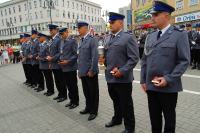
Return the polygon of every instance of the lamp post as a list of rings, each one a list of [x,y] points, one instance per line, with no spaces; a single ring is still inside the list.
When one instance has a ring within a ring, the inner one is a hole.
[[[49,13],[50,19],[50,23],[52,24],[53,23],[52,18],[52,9],[55,9],[55,4],[53,0],[45,0],[44,3],[44,7],[42,8],[47,9],[48,9],[50,14]]]

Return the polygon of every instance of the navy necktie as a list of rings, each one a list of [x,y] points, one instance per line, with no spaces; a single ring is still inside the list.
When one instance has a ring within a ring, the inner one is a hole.
[[[113,35],[112,33],[111,36],[110,41],[112,41],[115,37],[114,33]]]
[[[157,40],[161,37],[162,31],[159,31],[157,36]]]
[[[82,43],[84,40],[84,38],[81,38]]]

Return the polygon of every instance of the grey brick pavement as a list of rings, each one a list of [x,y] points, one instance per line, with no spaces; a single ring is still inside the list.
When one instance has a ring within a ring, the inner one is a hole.
[[[59,104],[52,100],[55,95],[49,98],[45,97],[43,93],[37,93],[23,85],[24,77],[21,65],[17,64],[18,65],[11,65],[4,67],[0,67],[0,133],[120,133],[123,129],[123,125],[109,129],[104,128],[104,124],[111,119],[113,112],[112,104],[108,94],[105,80],[103,76],[99,76],[100,88],[100,100],[99,113],[98,118],[91,122],[87,122],[87,115],[85,116],[79,115],[79,111],[84,108],[84,99],[81,86],[79,81],[80,102],[80,106],[74,110],[70,110],[64,107],[67,101]],[[177,110],[177,133],[200,133],[200,95],[197,95],[183,92],[179,96],[179,100]],[[139,84],[133,84],[134,87],[133,94],[134,103],[136,119],[136,133],[150,133],[150,125],[147,104],[147,99],[144,93],[140,89]],[[199,79],[184,78],[185,86],[190,86],[189,83],[192,83],[193,91],[198,91],[200,87]],[[139,72],[135,72],[136,79],[139,79]]]

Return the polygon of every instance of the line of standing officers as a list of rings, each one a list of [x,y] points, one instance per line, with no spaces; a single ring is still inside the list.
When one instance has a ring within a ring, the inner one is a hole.
[[[44,91],[44,80],[46,84],[47,91],[44,95],[49,96],[54,95],[54,80],[59,95],[53,99],[63,103],[69,96],[70,102],[65,106],[71,109],[76,108],[79,104],[79,99],[77,81],[77,75],[81,79],[83,91],[86,100],[84,109],[79,113],[84,115],[89,114],[88,121],[94,120],[97,117],[99,104],[98,62],[105,65],[105,75],[107,83],[109,95],[113,102],[114,114],[110,122],[104,125],[108,128],[119,125],[124,121],[125,130],[121,133],[135,133],[135,119],[133,102],[132,97],[132,81],[134,80],[133,69],[139,61],[139,49],[136,39],[133,35],[123,32],[124,21],[125,16],[114,12],[109,12],[109,19],[111,34],[105,38],[105,46],[103,52],[98,51],[98,43],[97,38],[91,36],[88,30],[89,24],[82,21],[78,22],[78,30],[80,37],[79,43],[73,38],[69,37],[67,28],[63,28],[59,30],[57,25],[50,24],[49,27],[51,37],[50,41],[47,36],[41,33],[37,33],[33,29],[32,35],[24,34],[21,38],[22,48],[23,66],[26,78],[26,84],[34,88],[36,87],[36,91]],[[162,113],[164,116],[165,122],[164,133],[175,133],[176,121],[176,108],[178,92],[182,91],[182,87],[181,76],[186,70],[190,62],[190,51],[187,33],[176,28],[170,24],[171,13],[176,9],[160,1],[155,1],[152,13],[152,21],[159,30],[148,34],[144,48],[144,53],[141,62],[141,88],[146,92],[148,99],[148,104],[152,130],[152,133],[162,133]]]
[[[97,39],[93,38],[89,33],[88,27],[88,23],[84,22],[78,22],[78,30],[80,34],[81,38],[78,46],[76,38],[69,36],[68,29],[64,27],[59,29],[57,25],[51,24],[48,25],[49,30],[51,37],[33,30],[31,35],[27,34],[20,35],[20,40],[22,48],[22,52],[21,54],[23,67],[26,79],[25,84],[38,92],[44,91],[46,85],[47,91],[43,94],[47,96],[52,96],[56,87],[58,92],[58,96],[54,97],[53,100],[57,100],[57,102],[62,102],[69,98],[70,102],[65,106],[70,108],[68,109],[73,109],[79,106],[79,95],[77,81],[77,69],[78,71],[78,76],[82,82],[83,90],[86,100],[86,106],[84,110],[80,111],[81,114],[90,114],[88,118],[89,121],[95,119],[98,113],[99,97],[98,72],[98,53],[97,49],[98,45]]]

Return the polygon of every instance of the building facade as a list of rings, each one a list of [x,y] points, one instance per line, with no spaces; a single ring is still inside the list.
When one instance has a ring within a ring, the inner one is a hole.
[[[176,10],[173,14],[172,12],[172,20],[171,20],[173,24],[178,25],[182,24],[191,23],[191,25],[195,25],[200,22],[200,0],[161,0],[173,6]],[[132,0],[133,17],[132,18],[133,22],[133,26],[135,29],[140,28],[144,26],[148,26],[151,22],[151,14],[149,14],[152,9],[152,5],[154,1],[155,0]]]
[[[126,31],[131,30],[132,20],[132,16],[131,5],[125,7],[119,8],[119,13],[124,15],[125,16],[124,25],[124,31]]]
[[[0,4],[0,40],[9,40],[10,38],[14,39],[19,37],[19,34],[23,33],[27,33],[31,31],[31,28],[34,28],[41,32],[46,33],[48,33],[47,25],[52,22],[54,24],[56,24],[60,26],[67,26],[72,34],[76,34],[75,25],[76,27],[76,22],[79,20],[87,21],[90,25],[95,31],[96,32],[101,32],[102,28],[101,15],[101,9],[100,5],[97,4],[86,0],[10,0],[10,1]]]

